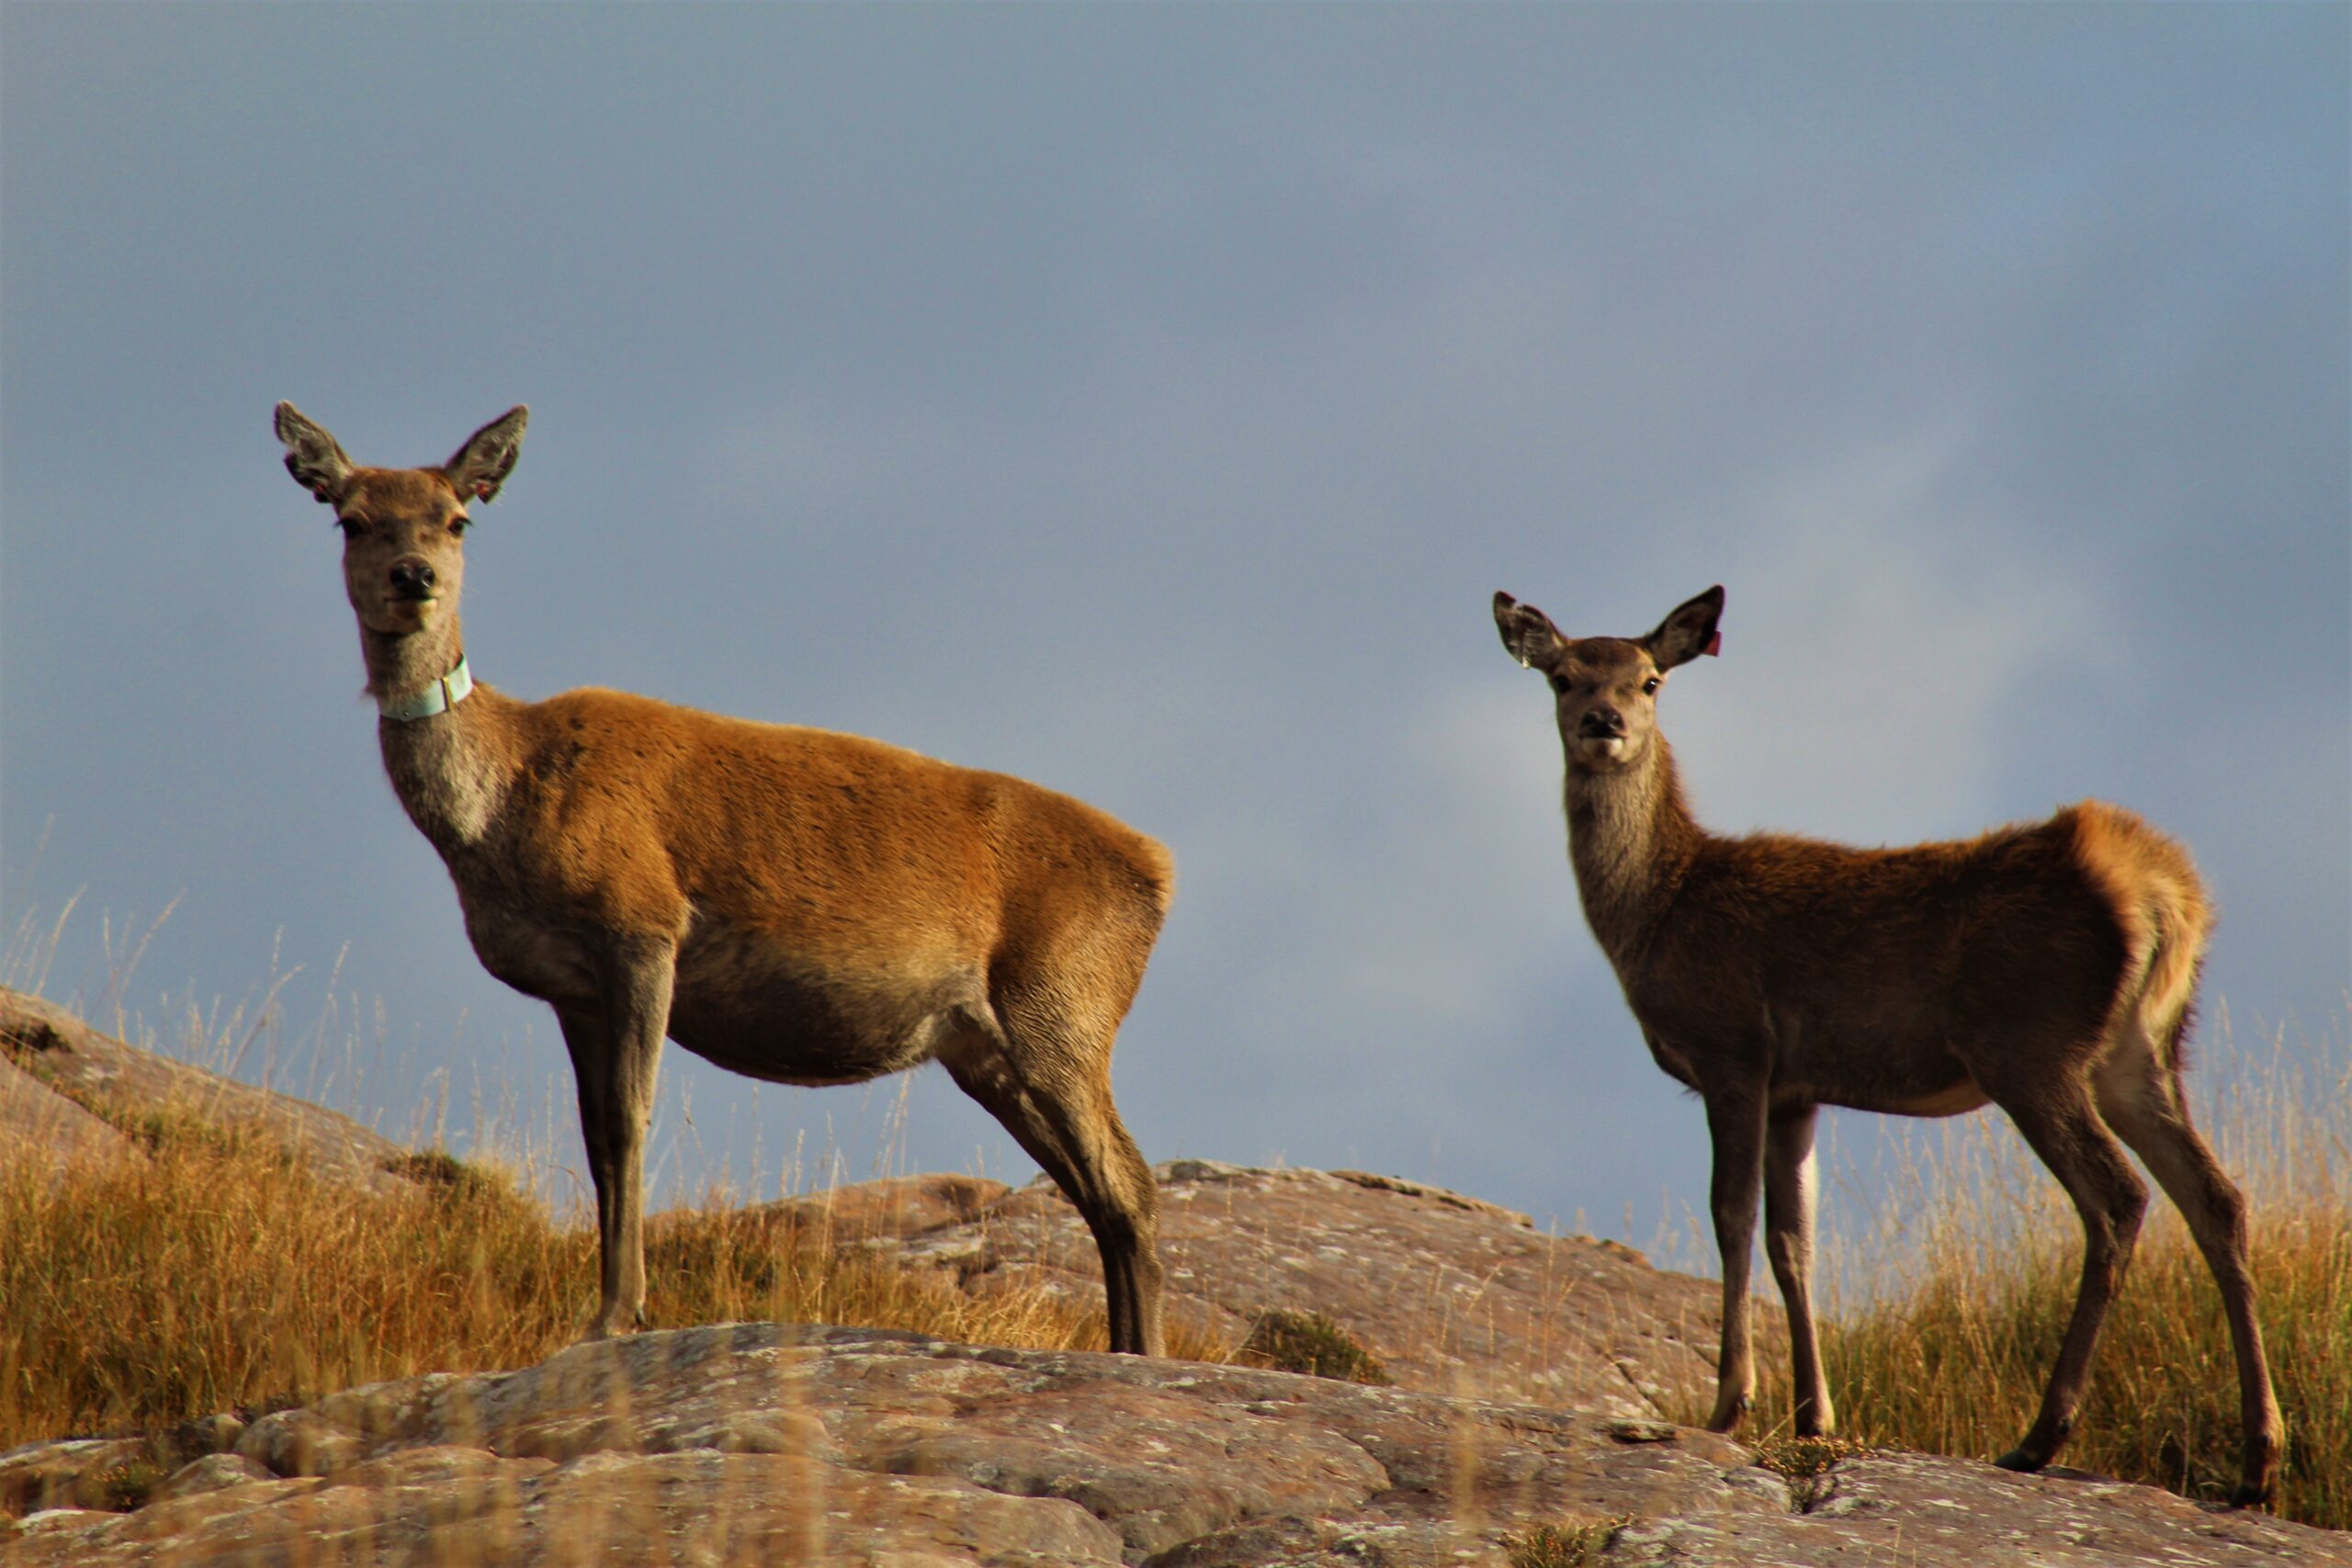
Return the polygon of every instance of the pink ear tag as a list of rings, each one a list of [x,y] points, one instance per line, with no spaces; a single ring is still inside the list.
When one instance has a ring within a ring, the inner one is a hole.
[[[1722,645],[1722,633],[1718,630],[1711,636],[1710,639],[1702,651],[1705,656],[1719,656]]]
[[[491,491],[491,486],[486,482],[478,482],[474,487],[475,492],[478,498],[486,501],[490,498]]]

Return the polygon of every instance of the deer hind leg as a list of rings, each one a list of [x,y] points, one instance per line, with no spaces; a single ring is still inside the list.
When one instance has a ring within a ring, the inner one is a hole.
[[[2048,1463],[2072,1430],[2103,1321],[2126,1271],[2147,1201],[2145,1187],[2097,1113],[2088,1088],[2077,1077],[2063,1075],[2018,1092],[1984,1086],[2071,1196],[2086,1231],[2085,1255],[2076,1302],[2036,1420],[2017,1448],[1994,1461],[2004,1469],[2036,1472]]]
[[[942,1052],[941,1058],[958,1085],[999,1121],[1078,1209],[1096,1241],[1103,1269],[1111,1350],[1156,1357],[1165,1355],[1161,1269],[1157,1248],[1157,1190],[1151,1173],[1115,1111],[1108,1080],[1108,1048],[1053,1049],[1019,1032],[1005,1039],[992,1031],[973,1031]]]
[[[2163,1059],[2135,1019],[2093,1082],[2099,1110],[2107,1123],[2137,1153],[2183,1214],[2220,1290],[2233,1339],[2241,1386],[2243,1446],[2241,1481],[2231,1498],[2235,1506],[2265,1502],[2273,1495],[2284,1442],[2284,1425],[2275,1396],[2256,1311],[2245,1198],[2222,1169],[2190,1120],[2175,1058]]]
[[[574,1066],[585,1151],[597,1197],[600,1248],[600,1304],[587,1337],[599,1339],[632,1331],[642,1325],[645,1298],[642,1171],[643,1150],[673,986],[671,953],[665,949],[616,964],[605,983],[605,1006],[601,1012],[560,1006],[557,1016]]]
[[[1765,1248],[1787,1312],[1793,1371],[1793,1427],[1799,1437],[1826,1436],[1835,1430],[1835,1416],[1821,1363],[1810,1294],[1815,1196],[1814,1144],[1816,1107],[1808,1104],[1776,1109],[1768,1122],[1765,1154]]]
[[[1711,1203],[1723,1269],[1723,1319],[1717,1403],[1707,1425],[1711,1431],[1730,1432],[1752,1404],[1755,1378],[1750,1335],[1749,1277],[1766,1140],[1766,1100],[1760,1089],[1710,1090],[1704,1095],[1713,1147]]]

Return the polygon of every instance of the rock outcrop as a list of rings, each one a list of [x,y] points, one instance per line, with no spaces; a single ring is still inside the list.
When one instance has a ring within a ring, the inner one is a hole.
[[[1361,1172],[1248,1168],[1201,1160],[1179,1160],[1158,1167],[1170,1316],[1213,1342],[1238,1347],[1260,1314],[1277,1308],[1322,1314],[1377,1354],[1396,1385],[1423,1392],[1659,1419],[1712,1387],[1721,1290],[1711,1282],[1657,1269],[1622,1244],[1544,1234],[1521,1214],[1437,1188]],[[869,1183],[785,1205],[844,1239],[901,1262],[944,1269],[974,1292],[1042,1286],[1097,1306],[1102,1292],[1094,1244],[1074,1209],[1045,1180],[1017,1190],[956,1175]]]
[[[2002,1472],[1987,1465],[1910,1455],[1851,1459],[1797,1491],[1731,1440],[1656,1421],[1438,1395],[1226,1366],[972,1348],[879,1331],[738,1324],[580,1346],[519,1372],[421,1378],[351,1391],[254,1421],[223,1455],[194,1460],[135,1513],[50,1509],[19,1520],[0,1555],[27,1568],[114,1564],[518,1565],[802,1563],[889,1568],[955,1564],[1182,1568],[1424,1568],[1546,1562],[1784,1564],[1894,1562],[1939,1568],[2015,1562],[2086,1568],[2129,1562],[2352,1565],[2352,1541],[2249,1514],[2213,1515],[2151,1488]]]
[[[78,1160],[138,1157],[147,1139],[189,1124],[267,1137],[330,1179],[378,1191],[390,1190],[402,1180],[391,1168],[411,1152],[345,1116],[300,1099],[242,1082],[129,1043],[96,1030],[52,1003],[0,987],[0,1157],[29,1156],[59,1168]]]

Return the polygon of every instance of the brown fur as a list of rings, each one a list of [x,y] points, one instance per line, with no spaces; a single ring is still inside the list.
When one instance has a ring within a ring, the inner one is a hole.
[[[2238,1354],[2245,1438],[2240,1502],[2269,1496],[2284,1437],[2255,1316],[2243,1200],[2188,1120],[2181,1048],[2212,916],[2187,852],[2128,811],[2094,800],[1963,841],[1869,851],[1773,833],[1727,839],[1706,832],[1687,808],[1671,750],[1656,728],[1656,696],[1672,669],[1713,648],[1723,599],[1719,588],[1682,604],[1646,637],[1566,639],[1541,612],[1498,593],[1494,612],[1507,649],[1551,680],[1564,749],[1570,854],[1588,918],[1659,1066],[1702,1097],[1715,1149],[1712,1201],[1725,1276],[1717,1430],[1735,1427],[1753,1393],[1747,1281],[1760,1186],[1769,1256],[1789,1312],[1800,1435],[1826,1434],[1834,1426],[1810,1308],[1815,1108],[1825,1104],[1912,1115],[1948,1115],[1997,1103],[2070,1192],[2086,1226],[2086,1250],[2077,1304],[2036,1423],[2003,1465],[2030,1471],[2047,1463],[2071,1427],[2103,1316],[2123,1273],[2147,1199],[2116,1139],[2137,1151],[2186,1215],[2221,1288]]]
[[[731,719],[608,690],[580,690],[530,704],[480,684],[455,708],[424,720],[381,719],[379,737],[395,793],[448,865],[475,952],[492,976],[555,1008],[575,1066],[603,1241],[599,1335],[633,1327],[643,1312],[640,1152],[663,1037],[733,1072],[793,1084],[853,1083],[938,1058],[1058,1182],[1093,1228],[1104,1261],[1113,1348],[1158,1355],[1163,1347],[1153,1182],[1112,1103],[1109,1058],[1173,893],[1173,864],[1164,847],[1084,803],[1003,774],[967,770],[854,735]],[[463,652],[457,614],[467,503],[496,494],[519,446],[524,410],[485,427],[443,468],[393,470],[352,467],[332,437],[282,403],[277,423],[294,476],[336,509],[371,692],[393,699],[432,685]]]

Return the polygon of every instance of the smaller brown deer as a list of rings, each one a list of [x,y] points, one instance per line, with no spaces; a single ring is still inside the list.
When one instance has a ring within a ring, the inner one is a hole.
[[[2070,1432],[2103,1318],[2125,1272],[2147,1197],[2116,1138],[2135,1149],[2184,1214],[2219,1286],[2234,1342],[2243,1403],[2242,1506],[2270,1497],[2285,1437],[2254,1309],[2245,1201],[2191,1123],[2182,1086],[2183,1045],[2212,916],[2187,852],[2134,816],[2095,800],[1966,841],[1869,851],[1773,833],[1725,839],[1703,830],[1687,807],[1671,750],[1656,726],[1656,697],[1673,669],[1718,649],[1721,587],[1683,603],[1646,637],[1566,638],[1544,613],[1498,592],[1493,610],[1505,649],[1551,683],[1564,750],[1570,856],[1588,920],[1661,1068],[1702,1096],[1714,1151],[1710,1199],[1724,1277],[1716,1431],[1734,1428],[1753,1394],[1747,1278],[1760,1185],[1768,1255],[1789,1314],[1798,1435],[1833,1430],[1810,1303],[1815,1109],[1822,1104],[1938,1117],[1998,1104],[2072,1197],[2086,1234],[2078,1298],[2035,1423],[1999,1465],[2030,1472],[2047,1464]]]
[[[1173,863],[1163,846],[1081,802],[1007,775],[971,771],[852,735],[726,718],[613,691],[584,689],[532,704],[471,681],[458,618],[469,507],[492,500],[515,463],[527,413],[521,406],[478,430],[443,467],[395,469],[356,467],[328,432],[280,402],[275,426],[296,481],[335,510],[385,763],[397,795],[450,871],[473,948],[491,975],[553,1007],[573,1064],[599,1221],[602,1300],[591,1333],[608,1336],[638,1325],[645,1302],[640,1156],[664,1036],[724,1068],[768,1081],[807,1085],[858,1082],[937,1059],[1064,1190],[1091,1227],[1103,1260],[1112,1349],[1163,1354],[1156,1188],[1112,1100],[1109,1059],[1173,893]]]

